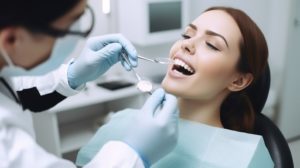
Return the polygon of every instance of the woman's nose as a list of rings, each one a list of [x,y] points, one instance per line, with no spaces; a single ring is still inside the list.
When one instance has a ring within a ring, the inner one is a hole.
[[[187,40],[183,40],[181,48],[185,51],[183,52],[187,52],[191,55],[195,54],[195,47],[194,43],[192,39],[185,39]]]

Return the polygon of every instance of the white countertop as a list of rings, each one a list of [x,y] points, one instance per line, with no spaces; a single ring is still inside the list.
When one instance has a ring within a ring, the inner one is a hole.
[[[96,83],[92,82],[91,83],[87,83],[87,86],[85,90],[73,96],[67,98],[49,110],[47,110],[51,113],[56,113],[62,111],[73,109],[81,107],[95,104],[110,101],[124,98],[137,95],[142,94],[134,85],[124,88],[116,90],[110,90],[97,86]]]

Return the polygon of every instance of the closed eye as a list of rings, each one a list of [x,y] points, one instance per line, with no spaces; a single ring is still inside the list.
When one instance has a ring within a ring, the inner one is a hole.
[[[210,48],[216,51],[221,51],[219,49],[210,43],[208,42],[206,42],[206,45]]]
[[[182,34],[182,38],[185,39],[187,39],[192,38],[190,36],[186,34]]]

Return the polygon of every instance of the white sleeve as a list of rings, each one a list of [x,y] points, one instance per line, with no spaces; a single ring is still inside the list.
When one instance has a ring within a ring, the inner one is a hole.
[[[126,144],[120,141],[110,141],[102,147],[102,148],[96,155],[84,168],[92,168],[96,167],[101,168],[116,168],[114,167],[121,168],[144,168],[144,166],[143,162],[136,152],[130,147]]]
[[[35,167],[40,168],[76,168],[75,164],[67,160],[59,158],[54,155],[47,152],[37,144],[29,134],[21,129],[14,127],[7,127],[3,126],[0,130],[0,168],[31,168]]]
[[[47,152],[37,144],[29,134],[21,129],[14,127],[7,127],[3,126],[0,130],[0,168],[27,168],[31,167],[46,168],[76,168],[76,165],[70,161],[59,158],[54,155]],[[116,141],[113,141],[108,143],[99,151],[95,157],[85,168],[116,168],[114,167],[123,168],[144,168],[142,161],[134,150],[124,143]]]
[[[27,109],[34,112],[38,112],[47,110],[53,107],[67,97],[71,96],[76,94],[85,88],[85,84],[81,86],[76,89],[72,89],[68,84],[67,73],[68,65],[63,64],[60,68],[45,75],[41,76],[27,76],[13,77],[6,80],[16,93],[17,96],[23,108],[23,109]]]
[[[56,91],[62,95],[67,97],[76,94],[84,88],[84,85],[83,85],[76,89],[73,89],[69,86],[67,76],[67,70],[69,65],[67,64],[62,64],[59,68],[42,76],[24,76],[14,77],[10,78],[13,87],[15,91],[20,91],[33,88],[36,88],[41,96],[48,94],[50,94],[55,91]]]

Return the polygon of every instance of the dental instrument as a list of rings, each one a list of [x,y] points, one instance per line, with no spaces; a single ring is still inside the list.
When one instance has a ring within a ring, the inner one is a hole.
[[[160,57],[153,59],[148,58],[138,55],[138,59],[139,57],[140,59],[155,63],[164,64],[174,64],[174,60],[170,59],[171,58],[166,58]]]
[[[132,71],[136,77],[138,81],[138,83],[136,85],[138,89],[142,92],[146,92],[150,94],[152,94],[152,92],[153,86],[151,82],[147,80],[143,80],[140,76],[135,70],[130,63],[127,57],[124,52],[121,52],[121,55],[124,59],[126,63],[130,66]]]

